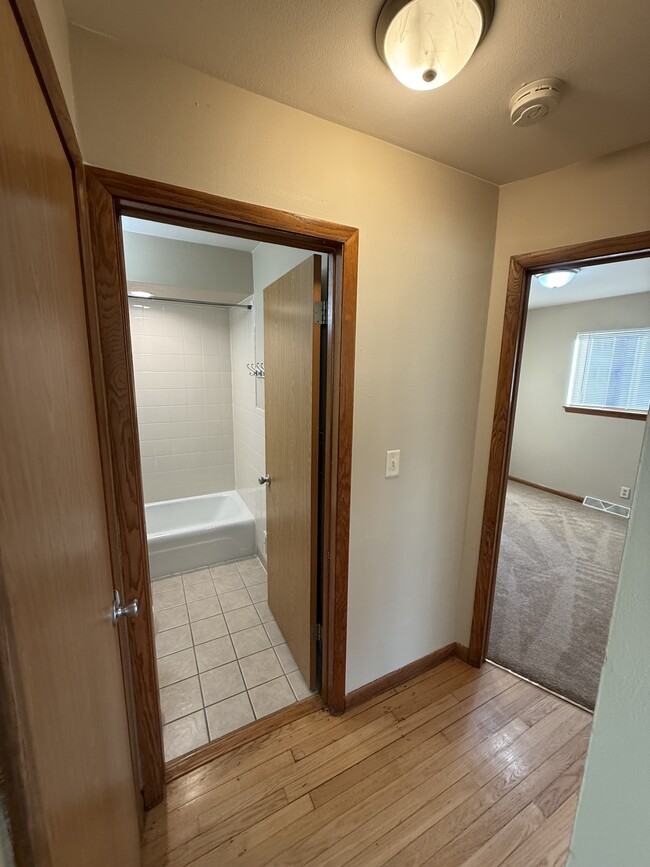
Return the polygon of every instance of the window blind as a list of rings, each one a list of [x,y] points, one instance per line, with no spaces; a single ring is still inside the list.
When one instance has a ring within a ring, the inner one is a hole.
[[[650,402],[650,328],[578,333],[575,344],[567,403],[571,406],[577,406],[647,412]]]

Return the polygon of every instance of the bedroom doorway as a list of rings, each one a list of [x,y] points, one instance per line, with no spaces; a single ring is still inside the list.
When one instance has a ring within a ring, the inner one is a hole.
[[[650,262],[647,236],[634,236],[514,259],[509,287],[488,479],[470,651],[473,665],[488,659],[592,711],[595,704],[629,516],[634,506],[634,487],[650,397]]]

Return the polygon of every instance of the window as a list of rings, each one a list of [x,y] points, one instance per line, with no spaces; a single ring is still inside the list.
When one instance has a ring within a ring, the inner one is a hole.
[[[575,344],[566,410],[599,414],[622,415],[642,418],[646,416],[650,402],[650,328],[578,333]]]

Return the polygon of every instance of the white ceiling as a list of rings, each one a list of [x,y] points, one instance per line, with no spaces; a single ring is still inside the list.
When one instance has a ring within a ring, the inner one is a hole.
[[[122,220],[123,231],[131,232],[178,240],[188,241],[194,243],[203,244],[237,250],[252,252],[260,242],[233,236],[227,236],[200,230],[153,221],[124,216]]]
[[[186,0],[64,0],[70,22],[160,53],[246,89],[385,140],[500,184],[622,149],[650,139],[650,113],[647,102],[650,79],[650,16],[646,0],[496,0],[495,18],[485,40],[460,75],[445,86],[429,92],[413,92],[400,85],[376,55],[373,32],[383,0]],[[558,112],[536,126],[514,130],[509,123],[508,100],[523,83],[545,76],[560,77],[568,85]]]
[[[648,293],[648,312],[650,316],[650,257],[603,264],[582,268],[569,285],[558,289],[548,289],[543,287],[536,278],[532,279],[529,300],[529,309],[545,307],[646,292]]]

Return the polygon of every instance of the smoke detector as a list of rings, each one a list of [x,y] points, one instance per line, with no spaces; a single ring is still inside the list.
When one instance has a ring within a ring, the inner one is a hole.
[[[566,85],[561,80],[554,78],[543,78],[527,84],[517,90],[510,100],[509,106],[510,110],[510,118],[512,125],[518,127],[529,126],[539,122],[555,110]]]

